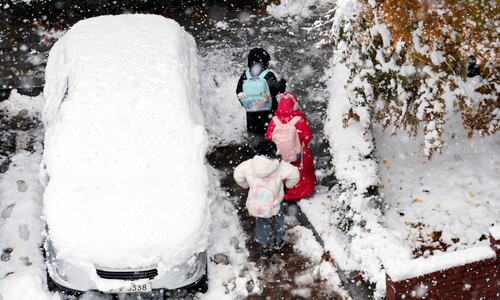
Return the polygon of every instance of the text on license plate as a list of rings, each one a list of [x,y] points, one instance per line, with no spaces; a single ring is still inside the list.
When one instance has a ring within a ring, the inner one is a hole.
[[[151,284],[152,283],[148,283],[138,284],[132,283],[128,285],[120,288],[111,289],[106,292],[111,293],[137,293],[150,292],[152,291]]]

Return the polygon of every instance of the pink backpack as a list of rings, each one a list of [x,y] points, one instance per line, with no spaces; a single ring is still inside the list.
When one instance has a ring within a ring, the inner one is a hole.
[[[277,169],[270,175],[264,178],[258,178],[250,187],[246,203],[247,210],[251,216],[263,218],[270,218],[279,213],[280,205],[279,192],[278,187],[275,182],[276,178],[280,175],[282,164],[280,163]]]
[[[272,136],[272,140],[276,145],[283,160],[287,162],[293,162],[299,159],[302,152],[302,149],[295,124],[300,120],[300,117],[298,116],[293,117],[288,123],[283,123],[274,115],[273,120],[276,126],[273,131]]]

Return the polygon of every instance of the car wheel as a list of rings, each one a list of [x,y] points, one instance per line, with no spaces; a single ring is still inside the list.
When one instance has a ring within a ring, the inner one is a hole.
[[[83,295],[83,292],[72,290],[67,289],[63,287],[62,287],[52,280],[52,279],[48,273],[47,271],[47,282],[48,290],[51,291],[56,291],[60,292],[60,294],[64,296],[64,295],[79,297],[79,296]],[[67,299],[64,297],[63,297],[63,299]]]

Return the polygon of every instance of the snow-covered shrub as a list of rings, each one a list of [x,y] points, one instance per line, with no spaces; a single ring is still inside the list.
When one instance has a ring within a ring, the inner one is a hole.
[[[425,1],[413,0],[403,2],[392,0],[381,1],[363,0],[354,1],[340,0],[331,19],[330,41],[333,45],[332,69],[330,90],[332,99],[326,130],[329,135],[335,169],[340,185],[339,226],[346,232],[350,232],[354,226],[364,226],[369,216],[381,215],[382,201],[375,190],[378,184],[377,167],[372,154],[373,148],[371,129],[372,122],[378,122],[385,128],[393,128],[393,135],[401,128],[414,137],[421,130],[425,135],[424,153],[430,159],[435,151],[440,152],[444,143],[442,136],[447,113],[458,106],[461,110],[464,128],[471,137],[474,132],[484,135],[494,134],[498,129],[500,112],[498,99],[500,90],[497,63],[498,37],[494,33],[499,22],[495,13],[496,5],[488,1],[479,1],[477,8],[467,1],[439,1],[429,4]],[[477,64],[470,60],[473,55],[477,60]],[[471,15],[459,14],[463,10]],[[357,140],[360,136],[365,140]]]
[[[333,163],[340,190],[336,214],[339,220],[339,227],[346,233],[352,233],[354,227],[365,227],[368,219],[375,219],[382,214],[381,199],[377,191],[379,180],[377,175],[378,167],[373,155],[374,147],[371,129],[372,120],[370,104],[366,95],[372,95],[371,86],[367,79],[367,71],[371,64],[366,46],[358,41],[359,36],[354,28],[358,25],[359,10],[363,8],[359,3],[345,0],[337,2],[337,8],[331,19],[327,23],[332,22],[331,39],[333,46],[333,57],[330,63],[331,74],[327,74],[330,78],[328,85],[332,99],[328,109],[328,120],[325,126],[325,132],[329,139],[333,158]]]
[[[337,50],[342,43],[349,44],[342,58],[351,71],[349,82],[349,100],[353,106],[370,106],[374,120],[381,123],[385,128],[404,129],[411,135],[415,136],[419,130],[423,130],[425,137],[424,153],[430,158],[434,152],[440,152],[444,143],[442,136],[446,115],[455,107],[460,107],[464,128],[471,138],[475,132],[482,136],[493,134],[498,130],[500,117],[500,92],[498,60],[499,41],[497,29],[500,23],[497,2],[483,0],[471,2],[466,0],[454,1],[444,0],[431,2],[420,0],[399,1],[393,0],[378,1],[368,0],[358,0],[356,13],[336,24],[332,30],[332,37],[335,41]],[[356,120],[357,115],[349,111],[344,118]]]

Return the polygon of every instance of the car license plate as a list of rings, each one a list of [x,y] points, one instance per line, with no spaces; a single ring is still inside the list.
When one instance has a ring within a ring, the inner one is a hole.
[[[120,288],[111,289],[106,292],[110,293],[139,293],[152,292],[152,290],[151,283],[145,283],[141,284],[131,283],[130,285],[124,286]]]

